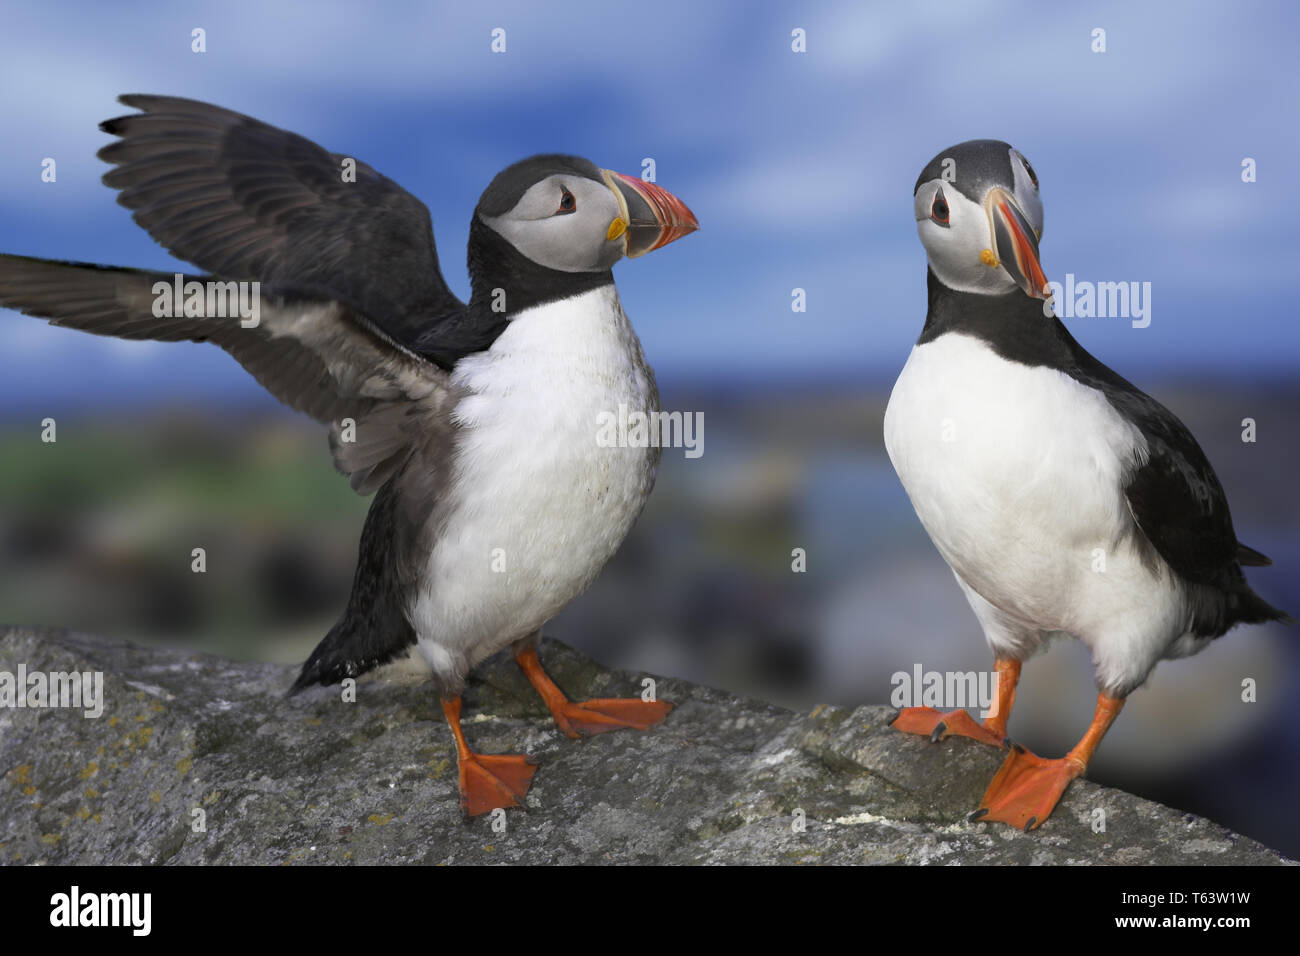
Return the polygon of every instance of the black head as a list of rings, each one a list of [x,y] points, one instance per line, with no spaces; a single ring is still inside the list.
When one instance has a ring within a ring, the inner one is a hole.
[[[639,257],[699,228],[694,216],[682,202],[655,184],[600,168],[584,158],[546,153],[515,163],[498,174],[482,194],[471,225],[470,262],[475,298],[503,289],[506,310],[511,314],[544,301],[564,298],[612,280],[610,269],[621,257]]]
[[[497,175],[482,195],[475,215],[530,260],[559,272],[607,272],[622,256],[637,257],[697,229],[698,224],[686,205],[653,183],[605,170],[579,157],[548,153],[517,162]]]
[[[1022,154],[1005,142],[994,140],[972,140],[947,149],[935,156],[922,171],[914,188],[914,213],[932,271],[946,286],[960,291],[999,295],[1020,287],[1027,295],[1043,299],[1046,280],[1039,261],[1038,246],[1043,226],[1043,212],[1036,173]]]

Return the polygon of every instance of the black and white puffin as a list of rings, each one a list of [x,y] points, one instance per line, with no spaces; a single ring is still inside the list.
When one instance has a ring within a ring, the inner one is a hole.
[[[116,167],[103,176],[140,225],[169,251],[211,275],[187,278],[260,282],[260,322],[206,315],[155,317],[153,288],[173,277],[137,270],[0,255],[0,305],[84,331],[133,339],[208,341],[227,349],[277,399],[329,426],[334,462],[360,494],[376,493],[364,525],[352,593],[344,614],[307,660],[293,689],[338,682],[414,652],[431,671],[457,746],[461,800],[469,815],[522,804],[536,766],[530,757],[474,753],[462,734],[460,694],[471,667],[507,647],[569,737],[661,723],[672,706],[656,699],[569,701],[540,666],[535,644],[541,626],[588,586],[625,538],[652,488],[659,454],[657,447],[611,447],[598,439],[601,413],[659,409],[655,380],[615,289],[611,268],[620,258],[646,254],[699,228],[691,211],[667,190],[568,155],[539,155],[512,165],[493,178],[474,211],[468,240],[469,304],[457,300],[441,276],[428,209],[416,198],[365,164],[235,112],[180,98],[130,94],[120,102],[141,111],[101,124],[118,138],[98,154]]]
[[[953,733],[1008,747],[1007,726],[1022,662],[1058,632],[1079,638],[1091,651],[1099,691],[1093,723],[1064,759],[1045,760],[1014,744],[971,819],[996,820],[1029,830],[1046,821],[1071,779],[1081,774],[1129,693],[1144,683],[1159,661],[1193,655],[1237,624],[1290,619],[1251,591],[1241,567],[1270,564],[1265,556],[1237,542],[1222,486],[1191,433],[1170,411],[1087,353],[1043,303],[1051,294],[1038,257],[1044,217],[1037,176],[1025,157],[1005,142],[978,139],[945,150],[925,166],[914,187],[915,219],[928,259],[928,311],[923,331],[892,391],[883,426],[887,451],[919,518],[971,604],[996,660],[997,708],[980,724],[963,711],[905,708],[893,726],[939,739]]]

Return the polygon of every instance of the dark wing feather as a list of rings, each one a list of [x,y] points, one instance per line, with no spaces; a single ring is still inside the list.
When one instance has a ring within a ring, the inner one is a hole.
[[[1179,418],[1145,394],[1110,392],[1109,400],[1139,426],[1147,442],[1147,458],[1131,474],[1124,492],[1138,526],[1162,558],[1185,580],[1223,587],[1225,572],[1237,566],[1238,548],[1225,492],[1201,448]]]
[[[1147,447],[1145,459],[1135,462],[1124,490],[1130,511],[1141,535],[1174,572],[1188,584],[1192,610],[1191,630],[1199,636],[1220,636],[1236,623],[1288,619],[1286,615],[1257,596],[1245,579],[1240,565],[1271,564],[1267,557],[1237,542],[1226,495],[1208,459],[1186,426],[1168,409],[1091,356],[1066,333],[1080,380],[1101,390],[1111,404],[1143,433]]]
[[[49,319],[51,323],[97,334],[132,339],[210,342],[228,351],[278,400],[330,426],[336,464],[362,493],[372,491],[391,475],[415,446],[449,434],[450,394],[445,370],[391,342],[338,303],[262,295],[259,325],[244,329],[238,317],[154,317],[154,283],[172,283],[173,276],[137,270],[58,262],[0,254],[0,306]],[[344,418],[353,419],[353,442],[338,441]]]
[[[428,325],[462,314],[465,306],[448,288],[440,272],[429,212],[419,200],[363,162],[356,161],[356,182],[344,182],[342,154],[330,153],[305,138],[236,113],[201,102],[166,96],[126,95],[119,101],[144,112],[106,121],[100,128],[122,138],[104,147],[98,156],[117,167],[103,176],[105,184],[121,191],[117,201],[134,211],[134,219],[174,255],[220,277],[262,281],[288,294],[336,301],[363,316],[394,341],[410,347]]]

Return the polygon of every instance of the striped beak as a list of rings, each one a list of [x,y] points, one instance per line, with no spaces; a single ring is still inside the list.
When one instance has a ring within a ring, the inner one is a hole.
[[[989,218],[992,240],[998,263],[1017,283],[1028,296],[1047,300],[1051,294],[1046,277],[1040,264],[1037,235],[1010,193],[1000,187],[993,187],[985,198],[985,207]]]
[[[677,197],[655,184],[638,178],[607,170],[601,170],[607,183],[618,199],[625,224],[622,234],[626,237],[626,257],[635,258],[662,247],[698,229],[699,224],[691,210]],[[611,224],[609,238],[617,238],[618,220]]]

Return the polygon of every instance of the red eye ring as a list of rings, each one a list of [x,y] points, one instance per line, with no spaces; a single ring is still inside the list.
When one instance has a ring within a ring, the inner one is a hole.
[[[949,225],[950,211],[941,187],[936,192],[933,200],[930,214],[930,218],[937,223],[945,226]]]
[[[569,214],[576,211],[576,199],[566,187],[562,186],[562,193],[559,205],[557,209],[557,214]]]

